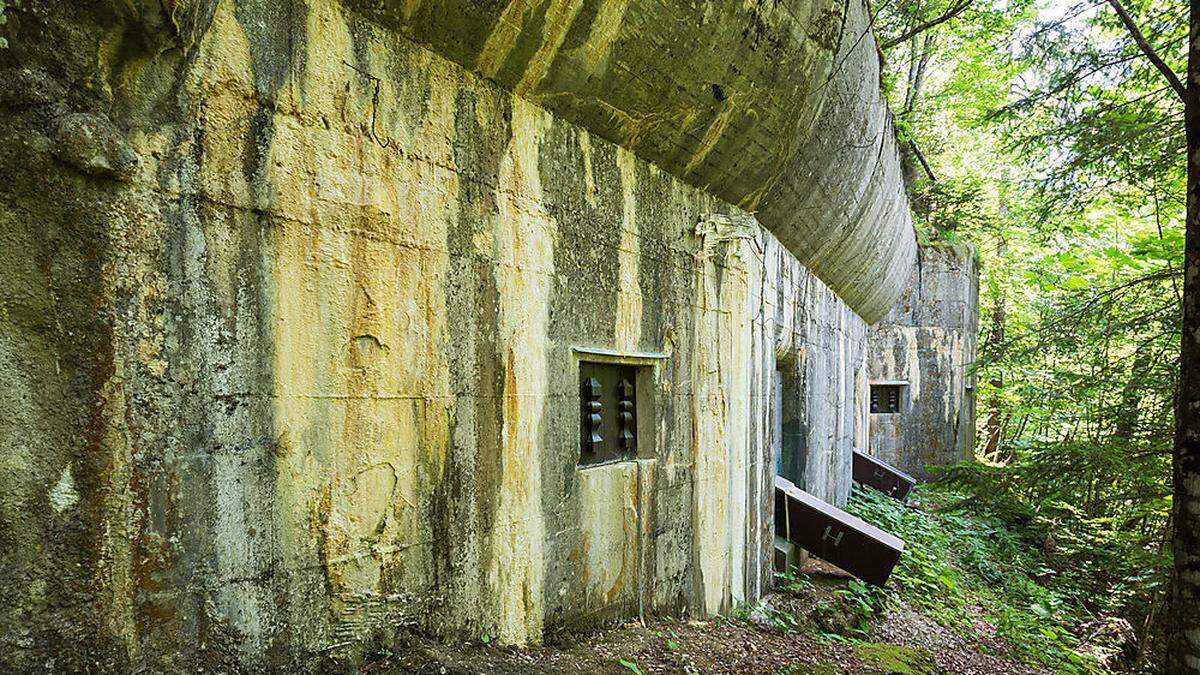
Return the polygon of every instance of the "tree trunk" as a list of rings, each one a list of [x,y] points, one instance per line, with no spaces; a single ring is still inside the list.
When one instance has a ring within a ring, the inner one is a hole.
[[[989,461],[996,462],[1000,460],[1000,451],[1003,433],[1002,415],[1003,411],[1001,392],[1004,384],[1002,375],[998,372],[990,381],[993,390],[988,403],[988,415],[985,425],[986,439],[982,455]],[[1006,298],[1004,288],[1001,284],[998,288],[998,294],[992,316],[992,323],[987,342],[990,355],[994,357],[1002,351],[1005,338],[1006,310]],[[1007,250],[1007,242],[1002,233],[998,237],[996,249],[997,258],[1003,265]]]
[[[1153,356],[1149,347],[1145,345],[1140,345],[1136,352],[1129,377],[1122,389],[1121,406],[1113,431],[1113,438],[1123,442],[1127,445],[1131,445],[1139,429],[1141,407],[1147,374],[1150,369]]]
[[[1193,0],[1191,7],[1188,58],[1184,99],[1187,161],[1186,232],[1181,353],[1181,376],[1177,406],[1177,430],[1175,442],[1173,519],[1175,527],[1173,546],[1175,562],[1172,597],[1172,613],[1167,658],[1168,673],[1200,672],[1200,4]]]

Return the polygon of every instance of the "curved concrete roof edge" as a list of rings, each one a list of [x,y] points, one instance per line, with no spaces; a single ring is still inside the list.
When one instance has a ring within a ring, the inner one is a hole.
[[[469,0],[341,0],[352,9],[604,139],[623,146],[675,176],[756,214],[760,222],[870,324],[882,318],[900,296],[915,262],[917,246],[900,166],[897,139],[880,87],[879,61],[863,0],[785,0],[765,6],[721,0],[687,3],[659,0],[510,0],[502,8]]]

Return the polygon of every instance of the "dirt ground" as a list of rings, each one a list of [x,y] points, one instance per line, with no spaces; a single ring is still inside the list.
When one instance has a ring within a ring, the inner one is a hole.
[[[447,645],[416,636],[405,637],[392,655],[368,666],[365,671],[383,673],[415,673],[437,675],[544,673],[610,673],[624,675],[643,673],[763,673],[810,674],[905,673],[1039,673],[1014,659],[986,621],[976,620],[968,631],[953,631],[903,606],[890,612],[875,624],[869,641],[839,638],[817,626],[784,630],[770,620],[769,613],[760,611],[749,617],[699,622],[658,618],[643,624],[636,621],[590,633],[558,635],[544,647],[519,649],[476,644]],[[829,600],[819,592],[809,599],[785,595],[768,597],[766,606],[791,615],[812,614],[813,605]]]

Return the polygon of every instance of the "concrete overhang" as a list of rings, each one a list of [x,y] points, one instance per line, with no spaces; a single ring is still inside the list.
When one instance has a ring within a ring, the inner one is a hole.
[[[604,139],[622,146],[685,181],[753,213],[793,253],[870,324],[882,318],[902,292],[916,258],[916,242],[901,173],[895,129],[880,90],[880,67],[865,5],[859,0],[778,0],[771,2],[655,0],[342,0],[350,8]]]

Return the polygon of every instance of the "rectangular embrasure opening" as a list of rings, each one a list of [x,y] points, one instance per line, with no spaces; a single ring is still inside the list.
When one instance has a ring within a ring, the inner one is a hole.
[[[904,389],[904,384],[886,383],[884,384],[871,384],[870,389],[870,413],[875,414],[896,414],[902,412]]]
[[[579,361],[580,402],[580,446],[579,465],[584,466],[634,459],[638,456],[638,392],[639,366],[616,363]]]

